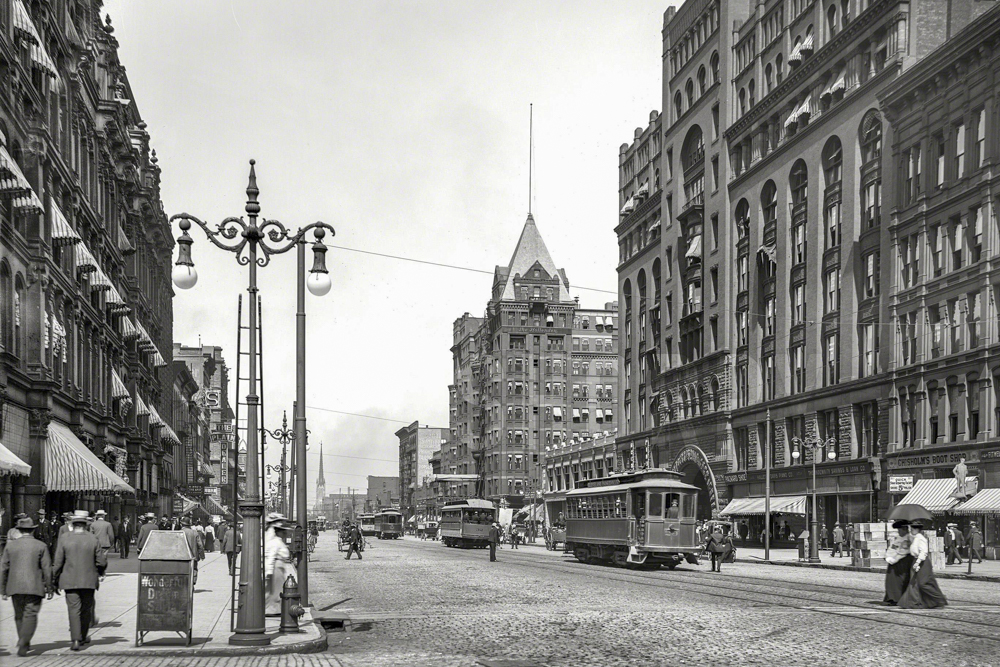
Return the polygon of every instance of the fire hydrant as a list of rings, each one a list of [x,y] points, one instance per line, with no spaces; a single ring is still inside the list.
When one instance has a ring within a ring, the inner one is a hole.
[[[301,596],[294,576],[289,575],[286,580],[281,593],[281,614],[279,631],[283,633],[297,633],[301,631],[298,625],[298,618],[304,615],[305,611],[299,603]]]

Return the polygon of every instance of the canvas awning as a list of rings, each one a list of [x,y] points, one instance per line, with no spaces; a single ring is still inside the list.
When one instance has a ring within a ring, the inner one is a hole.
[[[165,425],[154,405],[151,402],[148,406],[150,411],[150,425],[157,427],[161,427]]]
[[[693,237],[684,256],[689,259],[701,259],[702,255],[702,238],[700,234]]]
[[[74,255],[74,263],[78,272],[84,273],[98,270],[98,263],[84,243],[75,244],[73,251]]]
[[[945,478],[943,479],[923,479],[916,482],[910,492],[900,501],[895,505],[910,504],[920,505],[933,514],[942,514],[949,511],[961,502],[950,495],[957,490],[957,484],[955,478]],[[966,487],[974,490],[978,485],[978,477],[967,477]]]
[[[759,497],[757,498],[740,498],[734,499],[720,512],[720,516],[740,516],[761,515],[765,514],[765,498]],[[770,514],[806,514],[807,500],[803,494],[796,496],[771,496],[770,501]]]
[[[19,166],[4,146],[0,146],[0,171],[6,172],[4,176],[0,176],[0,191],[17,191],[32,190],[30,183],[24,175]]]
[[[66,245],[80,243],[82,240],[78,233],[74,230],[61,210],[56,203],[54,198],[50,196],[50,208],[52,212],[53,221],[51,235],[53,244],[60,245]]]
[[[146,403],[142,398],[140,394],[137,392],[135,397],[136,399],[136,413],[137,417],[139,416],[150,415],[150,410]]]
[[[61,491],[80,492],[118,492],[134,494],[134,489],[96,457],[65,424],[53,420],[49,425],[44,454],[44,480],[47,492]]]
[[[194,509],[199,506],[199,503],[179,493],[174,494],[183,501],[182,502],[181,514],[186,514]]]
[[[1000,514],[1000,489],[996,488],[989,488],[981,491],[972,498],[961,505],[953,509],[950,513],[961,515],[995,515]]]
[[[621,210],[621,215],[626,215],[633,211],[635,207],[635,203],[634,196],[630,196],[623,206]]]
[[[0,442],[0,477],[7,475],[18,475],[29,476],[31,471],[31,466],[27,464],[2,444]]]
[[[164,424],[164,431],[161,435],[161,437],[176,445],[181,445],[183,444],[178,436],[174,430],[168,424]]]
[[[23,0],[14,0],[13,5],[13,24],[15,29],[20,35],[23,38],[34,44],[40,43],[40,37]]]
[[[129,397],[130,399],[130,394],[120,375],[118,374],[116,370],[112,369],[111,371],[112,377],[112,398],[117,399]]]
[[[121,327],[123,336],[127,339],[131,339],[137,337],[139,334],[138,330],[130,318],[126,316],[121,318]]]
[[[210,513],[208,514],[224,516],[229,515],[229,512],[224,508],[221,505],[213,496],[209,495],[205,497],[204,508]]]
[[[123,228],[119,223],[118,232],[118,248],[124,255],[135,251],[134,247],[129,240]]]

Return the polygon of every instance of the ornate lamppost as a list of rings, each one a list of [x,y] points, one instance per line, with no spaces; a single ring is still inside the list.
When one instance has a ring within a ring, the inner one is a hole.
[[[793,459],[799,460],[802,451],[809,450],[813,452],[812,463],[812,514],[810,530],[810,550],[807,562],[814,563],[820,563],[818,540],[819,536],[818,523],[818,509],[816,475],[817,458],[821,456],[824,445],[831,448],[827,453],[827,458],[832,461],[838,456],[833,448],[836,444],[836,439],[830,438],[825,443],[818,438],[806,439],[805,441],[794,436],[791,440],[795,448],[792,452]]]
[[[282,445],[281,454],[281,463],[277,465],[265,465],[266,474],[276,473],[280,475],[279,487],[280,491],[280,512],[287,516],[289,511],[286,475],[292,471],[292,467],[286,464],[287,448],[289,443],[294,442],[296,434],[293,430],[288,428],[287,419],[287,412],[283,412],[282,425],[280,429],[271,430],[263,429],[263,438],[269,436],[279,441]],[[266,448],[266,441],[263,446]]]
[[[304,246],[306,232],[313,230],[313,266],[306,284],[311,293],[319,297],[329,292],[331,283],[325,263],[326,247],[322,241],[327,231],[334,235],[334,227],[322,222],[311,223],[293,233],[277,220],[257,219],[260,210],[254,160],[250,160],[250,168],[245,211],[248,218],[228,217],[214,227],[185,212],[171,216],[170,221],[178,220],[182,234],[177,240],[179,252],[171,277],[178,288],[190,290],[198,280],[191,254],[192,239],[188,232],[192,223],[198,225],[215,246],[235,254],[238,263],[249,269],[249,361],[247,409],[246,497],[238,503],[244,520],[243,544],[239,588],[239,604],[235,633],[229,639],[229,644],[257,646],[269,644],[271,639],[265,633],[264,600],[262,565],[262,516],[264,507],[259,466],[259,439],[258,414],[260,397],[257,393],[257,316],[258,300],[257,269],[268,266],[271,256],[297,248],[300,266],[304,264]],[[304,399],[304,293],[301,276],[298,287],[297,340],[297,392]],[[304,400],[297,406],[296,427],[304,429]],[[303,589],[308,586],[300,570],[299,586]]]

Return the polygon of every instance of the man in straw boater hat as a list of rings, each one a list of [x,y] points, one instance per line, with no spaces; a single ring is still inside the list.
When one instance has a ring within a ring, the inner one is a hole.
[[[141,552],[151,532],[156,529],[155,515],[151,513],[148,513],[139,518],[144,522],[139,529],[136,541],[136,552],[138,556]]]
[[[97,538],[89,529],[91,518],[86,510],[76,510],[70,520],[71,530],[59,539],[53,569],[56,589],[65,591],[71,634],[71,650],[77,651],[90,642],[89,631],[94,618],[95,592],[103,578],[107,563],[106,555],[100,546]]]
[[[52,573],[50,555],[46,545],[33,537],[37,526],[29,516],[18,520],[16,527],[22,535],[19,539],[8,542],[0,560],[0,595],[4,600],[13,597],[14,618],[18,636],[18,655],[23,657],[29,653],[31,640],[35,632],[43,596],[52,599],[51,577]]]
[[[107,513],[103,510],[98,510],[95,514],[95,518],[90,528],[91,532],[98,538],[99,545],[104,550],[105,557],[114,544],[114,529],[111,523],[107,521]]]

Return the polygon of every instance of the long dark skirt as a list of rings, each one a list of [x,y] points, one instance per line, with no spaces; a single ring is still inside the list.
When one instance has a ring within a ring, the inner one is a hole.
[[[905,609],[928,609],[946,606],[947,602],[935,579],[929,557],[923,561],[919,570],[916,574],[912,574],[907,588],[898,603],[899,607]]]
[[[885,578],[885,591],[884,602],[895,604],[899,602],[904,593],[907,589],[911,576],[913,561],[913,556],[907,555],[894,564],[888,565]]]

